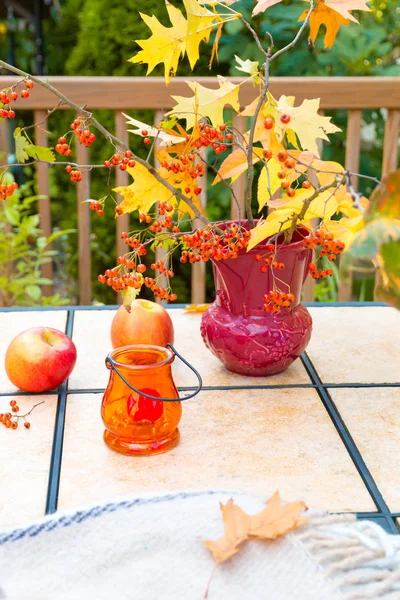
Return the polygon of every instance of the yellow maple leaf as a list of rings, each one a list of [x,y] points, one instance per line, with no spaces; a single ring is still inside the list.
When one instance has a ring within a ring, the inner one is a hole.
[[[216,13],[214,13],[203,7],[195,0],[183,0],[184,5],[187,13],[187,26],[186,51],[192,71],[199,57],[199,46],[202,40],[208,42],[213,28],[216,22],[220,22],[221,20]]]
[[[188,86],[192,89],[195,95],[190,97],[174,96],[171,97],[178,103],[167,115],[176,114],[179,118],[186,119],[187,123],[187,129],[193,128],[199,118],[207,117],[216,128],[223,123],[223,111],[225,106],[229,104],[237,113],[239,110],[239,100],[238,96],[240,86],[232,83],[227,79],[218,74],[219,89],[213,89],[207,88],[196,82],[186,82]]]
[[[153,35],[147,40],[136,40],[136,42],[142,49],[133,57],[128,61],[134,63],[148,63],[147,75],[151,72],[157,64],[163,63],[165,67],[165,74],[166,82],[169,83],[172,77],[176,72],[180,56],[185,54],[187,27],[187,21],[180,11],[165,0],[168,13],[172,27],[166,27],[161,24],[155,16],[150,16],[140,13],[141,18],[151,30]]]
[[[240,544],[247,540],[255,539],[262,540],[274,540],[296,529],[308,521],[299,515],[308,507],[302,502],[295,502],[282,505],[279,492],[275,492],[260,512],[255,515],[250,516],[239,507],[235,505],[232,499],[228,501],[226,505],[220,504],[220,508],[223,516],[224,526],[224,535],[216,540],[208,540],[203,542],[211,551],[216,561],[221,564],[238,552]]]
[[[296,107],[292,105],[292,98],[282,95],[278,102],[278,110],[280,114],[286,114],[290,116],[290,123],[285,132],[291,131],[297,136],[303,150],[307,150],[319,157],[316,139],[323,139],[329,141],[327,134],[342,131],[331,122],[331,117],[322,116],[318,114],[320,99],[305,99],[300,106]]]
[[[149,172],[147,168],[138,163],[132,168],[127,168],[128,173],[133,177],[134,181],[128,186],[122,186],[118,187],[113,190],[123,196],[123,200],[119,206],[123,213],[129,213],[135,210],[145,213],[148,213],[151,207],[158,201],[168,202],[172,201],[171,196],[171,191],[161,183]]]
[[[317,0],[315,7],[310,16],[310,32],[309,39],[314,43],[322,24],[326,29],[324,39],[324,46],[328,48],[332,47],[338,33],[341,25],[349,25],[351,21],[358,23],[357,19],[348,11],[356,10],[369,11],[366,0]],[[306,17],[309,11],[307,8],[300,17],[298,21],[303,21]]]

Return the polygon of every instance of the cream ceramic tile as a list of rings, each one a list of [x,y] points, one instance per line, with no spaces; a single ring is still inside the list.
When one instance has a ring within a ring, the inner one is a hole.
[[[67,311],[39,311],[19,312],[0,312],[0,364],[4,366],[4,359],[7,348],[13,338],[21,332],[29,328],[41,326],[46,326],[54,328],[64,332],[65,328]],[[16,389],[9,380],[3,368],[0,371],[0,392],[14,392]]]
[[[398,467],[400,463],[400,388],[389,388],[344,388],[330,389],[331,396],[336,404],[368,467],[390,509],[394,512],[400,512],[400,473]]]
[[[112,349],[110,338],[110,329],[112,321],[116,311],[114,310],[77,310],[74,315],[73,332],[72,338],[77,348],[77,361],[74,369],[69,379],[69,389],[103,389],[107,384],[109,373],[105,366],[105,359],[107,355]]]
[[[171,309],[170,314],[174,324],[175,338],[174,344],[179,352],[197,368],[201,375],[205,386],[217,386],[233,385],[244,386],[266,384],[288,384],[311,383],[300,360],[298,360],[282,374],[266,378],[246,377],[229,372],[211,353],[204,345],[200,332],[201,314],[186,314],[183,309]],[[104,364],[105,357],[111,349],[110,336],[109,331],[115,311],[111,310],[88,311],[80,310],[75,312],[73,335],[73,339],[77,347],[78,357],[76,366],[69,380],[69,389],[101,389],[106,386],[108,379],[108,372]],[[174,373],[175,381],[178,386],[196,386],[196,377],[177,359],[174,366]]]
[[[0,413],[10,412],[9,400],[16,399],[20,408],[20,414],[26,414],[37,402],[45,401],[30,414],[31,430],[26,430],[22,424],[22,419],[17,430],[13,431],[0,425],[1,486],[0,490],[0,527],[18,526],[29,520],[39,518],[44,515],[53,437],[54,425],[57,403],[57,396],[47,395],[39,396],[9,396],[0,398]]]
[[[102,438],[104,428],[100,416],[101,394],[70,396],[68,400],[59,502],[59,508],[65,508],[107,499],[123,494],[191,488],[239,489],[265,497],[276,489],[280,490],[284,498],[303,499],[312,507],[323,507],[337,511],[374,511],[374,506],[315,391],[311,389],[231,391],[206,391],[183,406],[180,444],[168,453],[151,457],[127,457],[116,453],[106,447]]]
[[[400,382],[400,313],[393,308],[387,307],[316,307],[310,309],[313,320],[313,333],[307,351],[323,381],[327,383],[348,383],[352,382],[371,383]]]

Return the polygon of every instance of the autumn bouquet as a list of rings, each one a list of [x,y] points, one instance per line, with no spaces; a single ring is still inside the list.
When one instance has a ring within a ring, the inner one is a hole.
[[[364,0],[311,0],[301,17],[298,32],[290,43],[278,50],[268,31],[261,40],[252,25],[240,14],[240,0],[183,0],[186,15],[166,0],[170,23],[161,24],[156,17],[140,14],[152,33],[148,39],[136,41],[140,48],[130,62],[148,64],[148,74],[160,63],[164,64],[167,85],[176,73],[180,59],[186,55],[193,70],[198,60],[201,43],[213,40],[211,63],[218,58],[218,45],[226,23],[240,19],[251,34],[263,58],[261,63],[236,57],[238,71],[246,75],[238,84],[218,75],[218,86],[210,88],[188,80],[188,96],[173,96],[175,105],[155,127],[126,116],[129,131],[141,137],[149,152],[146,159],[136,156],[128,146],[105,129],[85,107],[77,106],[46,81],[29,75],[0,60],[0,65],[21,76],[21,97],[26,98],[35,82],[48,88],[64,103],[75,109],[79,115],[66,135],[61,136],[55,150],[61,157],[72,182],[80,183],[82,167],[70,160],[72,140],[89,146],[97,139],[90,126],[103,134],[114,148],[103,168],[127,171],[133,180],[130,185],[108,190],[100,201],[88,200],[91,209],[102,217],[105,201],[115,202],[116,216],[135,212],[142,225],[135,230],[121,233],[128,251],[117,259],[118,264],[98,276],[99,281],[126,295],[129,302],[144,286],[151,289],[156,298],[166,301],[178,299],[170,284],[174,276],[173,259],[177,254],[182,264],[212,261],[216,276],[217,298],[213,316],[204,317],[202,331],[206,343],[220,356],[229,342],[221,343],[221,331],[236,329],[236,318],[273,317],[273,327],[270,320],[257,344],[265,350],[246,349],[248,365],[255,364],[265,353],[279,363],[278,371],[287,366],[307,343],[312,323],[300,301],[301,287],[307,273],[317,280],[333,275],[332,263],[349,247],[354,255],[371,258],[383,269],[382,294],[398,298],[399,275],[395,270],[399,253],[398,184],[396,177],[389,183],[379,185],[372,203],[357,193],[352,183],[354,174],[338,163],[321,160],[318,143],[339,130],[328,116],[319,115],[319,99],[305,99],[299,104],[293,96],[274,97],[270,90],[270,75],[276,58],[291,49],[308,28],[310,43],[314,42],[321,26],[325,26],[325,47],[331,47],[340,28],[357,22],[352,10],[369,10]],[[214,173],[214,184],[228,188],[236,207],[236,221],[209,222],[203,208],[201,199],[207,173]],[[18,160],[57,162],[31,143],[25,131],[17,130],[15,135]],[[2,92],[0,118],[15,117],[11,104],[18,97],[17,86]],[[240,99],[241,89],[250,83],[254,86],[254,100],[243,108]],[[265,11],[281,0],[257,0],[252,16]],[[163,258],[150,263],[146,256],[155,249],[163,249]],[[243,129],[236,126],[235,113],[246,119],[249,126]],[[251,338],[251,329],[242,320],[240,326],[246,337]],[[235,272],[236,289],[230,289],[228,273]],[[241,370],[243,355],[237,364],[225,363],[234,370]],[[4,197],[13,192],[1,186],[0,192]],[[240,197],[235,182],[243,179]],[[265,349],[265,335],[271,335],[270,345]],[[244,346],[237,339],[229,352],[235,353],[233,346]],[[280,350],[274,330],[282,342]],[[291,333],[282,337],[284,328]]]

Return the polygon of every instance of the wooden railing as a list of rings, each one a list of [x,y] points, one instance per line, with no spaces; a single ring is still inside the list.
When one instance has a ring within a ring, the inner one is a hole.
[[[321,98],[321,111],[344,109],[348,111],[345,166],[355,172],[359,172],[362,111],[368,109],[387,109],[382,161],[382,176],[397,168],[400,113],[400,78],[340,78],[312,78],[284,77],[271,79],[271,92],[275,97],[283,94],[296,96],[296,101],[300,102],[306,98]],[[76,104],[86,106],[88,110],[107,109],[115,111],[115,133],[121,140],[128,141],[125,120],[120,110],[154,109],[154,122],[158,124],[164,111],[172,107],[171,95],[190,95],[185,81],[192,78],[175,78],[167,88],[162,78],[100,77],[48,77],[50,82]],[[79,270],[79,304],[90,304],[92,300],[90,238],[90,213],[88,204],[81,202],[90,196],[90,172],[85,172],[77,190]],[[46,117],[46,111],[54,107],[56,103],[53,95],[43,87],[37,86],[29,98],[18,103],[18,110],[33,110],[33,122],[42,122]],[[46,199],[40,201],[39,209],[41,226],[47,236],[51,231],[51,219],[48,174],[48,165],[37,164],[38,193],[46,195]],[[192,271],[191,294],[193,303],[202,303],[205,299],[205,272],[203,263],[195,263]],[[118,255],[124,252],[124,245],[119,234],[128,228],[128,215],[116,219],[116,241]],[[243,107],[254,99],[256,92],[249,82],[242,86],[240,98]],[[0,122],[0,152],[8,152],[7,120]],[[339,300],[351,300],[351,282],[342,280],[339,291]],[[88,165],[90,150],[78,144],[77,163]],[[36,144],[47,146],[46,123],[41,127],[36,128]],[[314,300],[314,281],[310,277],[303,294],[306,300]],[[244,177],[235,183],[236,196],[243,202],[244,194]],[[128,184],[129,175],[116,169],[116,185]],[[0,78],[0,85],[2,89],[15,83],[17,79],[9,76]],[[235,116],[235,125],[240,131],[245,131],[246,123],[245,117]],[[201,84],[211,87],[217,87],[216,78],[201,78]],[[52,278],[52,265],[46,265],[45,276]],[[231,217],[237,216],[237,208],[233,202],[231,209]],[[205,189],[201,200],[204,206],[208,203]],[[232,77],[232,81],[239,83],[241,79]]]

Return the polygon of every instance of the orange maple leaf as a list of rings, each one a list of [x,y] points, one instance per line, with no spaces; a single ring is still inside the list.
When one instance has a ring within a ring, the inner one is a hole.
[[[310,16],[310,30],[309,39],[314,43],[319,31],[321,25],[325,25],[326,30],[324,38],[324,46],[328,48],[332,47],[338,33],[341,25],[349,25],[351,21],[358,23],[357,19],[348,11],[358,10],[369,11],[366,0],[317,0],[315,7]],[[309,12],[307,8],[298,19],[303,22]]]
[[[218,563],[224,562],[238,552],[240,544],[249,539],[259,539],[272,540],[284,535],[304,524],[308,520],[299,516],[308,507],[302,502],[295,502],[282,505],[278,490],[268,501],[262,511],[252,516],[247,514],[230,499],[226,505],[220,505],[223,517],[225,530],[224,535],[216,540],[208,540],[203,542],[212,552],[215,559]]]

